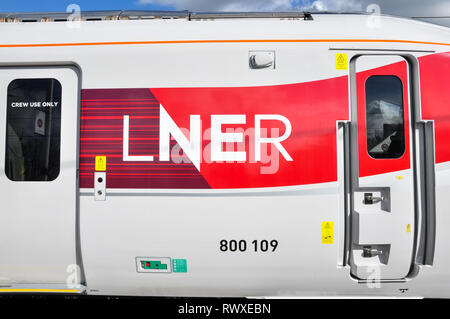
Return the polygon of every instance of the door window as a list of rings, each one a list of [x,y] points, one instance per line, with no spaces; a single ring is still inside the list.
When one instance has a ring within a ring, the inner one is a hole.
[[[56,179],[60,170],[60,145],[61,123],[61,98],[62,90],[60,82],[54,79],[18,79],[11,82],[8,87],[7,98],[7,122],[5,168],[6,176],[13,181],[51,181]]]
[[[375,159],[386,158],[399,158],[404,154],[405,150],[404,117],[403,92],[403,88],[401,80],[395,76],[372,76],[367,79],[365,86],[366,101],[367,150],[370,156]]]

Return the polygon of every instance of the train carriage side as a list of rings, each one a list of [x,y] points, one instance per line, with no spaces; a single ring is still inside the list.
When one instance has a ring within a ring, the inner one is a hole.
[[[314,15],[312,19],[236,18],[117,21],[82,21],[75,28],[60,22],[0,23],[0,90],[2,107],[0,131],[6,133],[0,144],[0,186],[3,206],[0,215],[0,292],[46,291],[100,294],[174,296],[209,296],[342,295],[450,297],[447,226],[450,222],[446,197],[450,194],[449,133],[450,29],[393,17],[380,17],[380,25],[372,26],[364,15]]]

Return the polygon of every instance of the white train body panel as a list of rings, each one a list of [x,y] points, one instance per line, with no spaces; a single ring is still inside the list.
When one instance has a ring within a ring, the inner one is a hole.
[[[211,20],[165,19],[118,21],[0,23],[0,132],[7,132],[0,140],[0,182],[2,208],[0,224],[0,292],[35,290],[103,294],[169,296],[356,296],[450,297],[449,205],[450,185],[450,115],[444,106],[450,104],[450,29],[394,17],[377,17],[361,15],[316,15],[311,20],[266,18],[216,19]],[[251,57],[260,53],[275,57],[269,67],[252,68]],[[60,105],[34,108],[17,104],[50,100]],[[28,139],[48,154],[31,156]],[[32,126],[30,136],[18,129],[26,117]],[[40,133],[40,116],[45,116],[44,131]],[[37,99],[38,86],[48,96]],[[104,169],[98,161],[107,160]]]

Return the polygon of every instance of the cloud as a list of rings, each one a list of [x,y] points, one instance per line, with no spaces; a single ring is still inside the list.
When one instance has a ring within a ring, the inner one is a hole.
[[[208,0],[139,0],[138,3],[142,5],[160,5],[173,7],[174,9],[181,10],[206,11],[274,11],[293,10],[299,8],[299,0],[224,0],[220,1]]]
[[[285,11],[296,10],[319,11],[366,11],[370,4],[377,4],[381,9],[381,13],[402,16],[435,16],[450,15],[450,7],[447,0],[364,0],[219,0],[138,0],[138,4],[143,5],[160,5],[170,7],[179,10],[204,11]]]
[[[418,16],[437,16],[450,15],[450,6],[448,0],[429,0],[425,1],[421,0],[318,0],[313,2],[314,8],[320,11],[327,10],[334,11],[332,10],[345,11],[366,11],[369,5],[374,4],[379,6],[382,14],[386,14],[409,17]]]
[[[362,4],[363,0],[223,0],[219,1],[209,0],[138,0],[138,4],[145,5],[160,5],[172,7],[178,10],[209,11],[279,11],[300,10],[323,11],[329,10],[346,11],[359,11],[364,10]]]
[[[305,5],[304,8],[305,10],[318,11],[366,11],[363,7],[362,1],[358,0],[318,0],[313,2],[309,5]]]

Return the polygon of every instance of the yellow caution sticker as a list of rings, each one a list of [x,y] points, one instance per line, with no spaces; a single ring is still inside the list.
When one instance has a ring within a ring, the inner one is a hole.
[[[411,231],[411,225],[409,224],[407,224],[406,230],[407,228],[407,233],[410,233]]]
[[[397,178],[395,179],[399,180],[403,180],[405,178],[401,175],[399,175],[395,177]]]
[[[324,244],[333,244],[334,238],[334,222],[330,221],[325,221],[323,222],[322,223],[322,236],[321,243]]]
[[[335,66],[336,70],[346,70],[348,69],[347,54],[343,53],[336,53],[335,56]]]
[[[98,171],[106,171],[106,156],[96,156],[95,161],[95,170]]]

